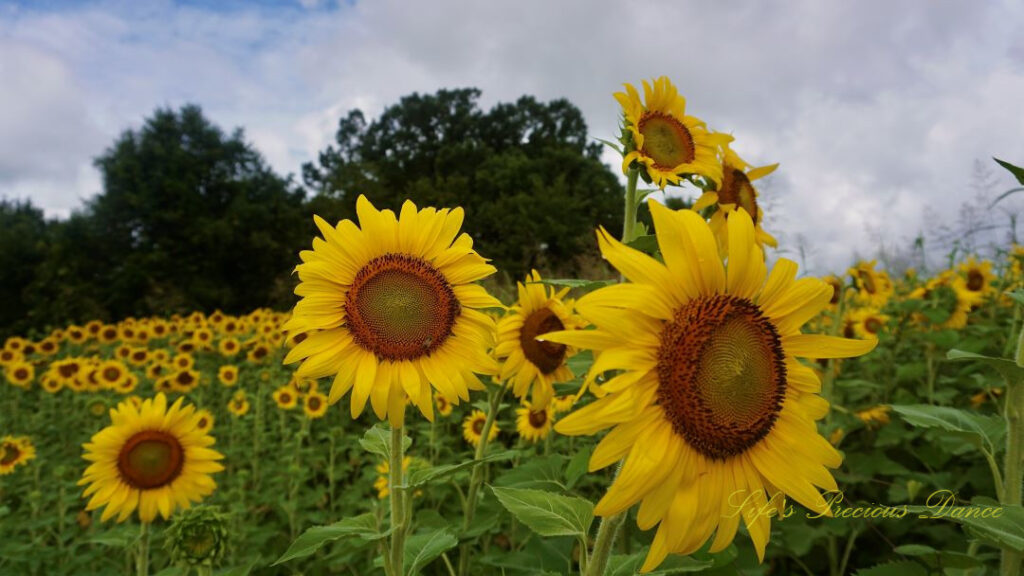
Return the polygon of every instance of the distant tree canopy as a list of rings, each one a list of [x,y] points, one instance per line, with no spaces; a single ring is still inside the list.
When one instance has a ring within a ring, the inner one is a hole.
[[[397,209],[407,197],[419,205],[462,206],[466,211],[464,230],[472,235],[480,254],[492,259],[497,267],[517,279],[534,267],[572,273],[582,256],[595,255],[594,229],[599,223],[615,231],[621,228],[623,191],[617,177],[599,161],[600,145],[588,142],[585,122],[579,110],[565,99],[544,103],[525,95],[514,103],[500,103],[487,112],[478,109],[478,89],[442,90],[432,95],[414,94],[387,108],[379,118],[368,123],[360,110],[353,110],[340,120],[335,143],[320,154],[318,162],[303,165],[304,183],[318,194],[312,204],[332,220],[353,217],[355,200],[362,193],[379,207]]]
[[[308,248],[315,230],[311,218],[314,212],[332,221],[354,217],[355,198],[364,193],[379,207],[398,208],[407,197],[421,206],[463,206],[467,212],[464,229],[474,237],[478,250],[514,280],[534,267],[568,274],[597,255],[593,232],[598,223],[614,231],[621,229],[621,186],[614,173],[599,161],[600,146],[589,142],[581,112],[565,99],[542,103],[529,96],[482,111],[478,108],[479,89],[459,89],[406,97],[369,123],[358,109],[341,118],[335,144],[320,153],[317,162],[303,165],[303,181],[312,193],[273,172],[239,129],[228,135],[211,123],[197,106],[156,110],[139,129],[125,131],[95,162],[102,175],[103,190],[67,220],[46,220],[40,210],[26,202],[0,201],[0,337],[73,322],[217,309],[236,314],[262,306],[288,307],[294,302],[292,271],[299,251]]]

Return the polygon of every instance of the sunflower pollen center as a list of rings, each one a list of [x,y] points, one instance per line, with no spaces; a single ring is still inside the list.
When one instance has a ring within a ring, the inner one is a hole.
[[[984,275],[976,269],[970,269],[967,275],[967,287],[969,291],[976,292],[980,291],[983,289],[985,282]]]
[[[520,344],[527,359],[533,364],[544,374],[549,374],[557,370],[565,358],[567,347],[563,344],[545,341],[536,341],[537,337],[550,332],[564,330],[564,325],[553,311],[545,307],[537,310],[525,319],[520,334]]]
[[[144,489],[153,489],[169,484],[180,475],[184,461],[184,452],[182,446],[174,436],[162,431],[147,430],[135,434],[123,446],[118,457],[118,468],[124,480],[135,488]]]
[[[676,432],[701,453],[713,459],[724,459],[741,453],[758,442],[771,430],[785,397],[786,375],[783,350],[777,331],[756,305],[745,299],[726,295],[717,295],[691,301],[678,311],[662,332],[657,368],[659,382],[657,394],[659,402]]]
[[[389,254],[375,259],[362,268],[356,276],[347,294],[345,308],[347,322],[355,341],[380,359],[397,360],[410,360],[428,354],[439,346],[449,337],[461,309],[451,286],[442,273],[421,259],[406,255]]]
[[[528,418],[530,424],[533,428],[540,429],[544,427],[548,420],[547,414],[547,410],[541,410],[537,411],[529,411]]]
[[[648,113],[639,122],[637,128],[644,138],[642,153],[652,159],[659,168],[671,170],[681,165],[693,162],[696,156],[692,134],[682,122],[671,116],[659,113]]]
[[[759,223],[758,216],[758,208],[756,200],[756,191],[745,173],[741,170],[727,166],[723,173],[723,180],[721,188],[718,193],[719,197],[718,204],[732,204],[744,208],[754,221],[755,224]]]

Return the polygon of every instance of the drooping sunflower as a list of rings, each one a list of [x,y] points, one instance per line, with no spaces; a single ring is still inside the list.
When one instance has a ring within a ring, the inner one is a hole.
[[[639,502],[638,524],[641,530],[659,526],[642,571],[655,569],[669,553],[689,554],[715,535],[710,551],[720,551],[732,541],[742,517],[759,556],[763,558],[770,531],[770,517],[761,512],[787,495],[816,512],[830,514],[818,489],[835,490],[835,481],[827,469],[839,466],[842,456],[817,432],[815,421],[825,416],[829,406],[818,394],[821,384],[814,372],[797,361],[797,357],[830,358],[859,356],[873,349],[877,343],[801,333],[801,326],[826,307],[833,289],[816,278],[795,279],[797,265],[781,258],[768,275],[751,217],[741,210],[728,217],[728,263],[723,263],[711,227],[692,210],[674,212],[652,201],[650,207],[664,264],[611,238],[602,228],[597,235],[602,255],[631,282],[594,290],[576,303],[580,314],[596,326],[597,330],[548,333],[544,339],[599,351],[586,381],[600,398],[556,422],[555,430],[568,435],[588,435],[612,427],[591,455],[591,471],[625,460],[618,476],[594,511],[603,516],[619,513]],[[593,384],[596,377],[614,369],[623,371],[602,384]]]
[[[992,270],[993,266],[991,261],[985,260],[981,260],[971,257],[960,265],[959,270],[965,281],[964,286],[967,291],[974,293],[982,300],[997,291],[992,284],[996,277]]]
[[[909,294],[908,298],[923,301],[924,305],[923,310],[914,317],[921,324],[935,330],[963,328],[966,324],[972,307],[982,302],[983,297],[980,293],[968,290],[966,280],[951,270],[945,270],[928,281],[925,285],[918,288]]]
[[[503,361],[499,377],[502,381],[510,380],[515,397],[524,399],[530,393],[530,403],[539,408],[545,407],[554,395],[554,384],[575,378],[565,361],[574,354],[576,350],[558,343],[536,341],[537,337],[548,332],[580,328],[584,324],[571,312],[572,301],[564,298],[570,288],[557,289],[543,285],[539,274],[535,269],[526,277],[526,283],[517,283],[518,301],[497,324],[497,343],[495,354],[499,361]]]
[[[0,441],[0,476],[11,474],[16,467],[25,464],[36,457],[36,451],[29,437],[21,437],[5,436]]]
[[[626,147],[622,167],[625,174],[634,162],[639,165],[644,179],[662,188],[670,184],[677,184],[684,175],[699,175],[720,186],[722,179],[722,170],[718,148],[732,140],[732,136],[710,132],[704,122],[695,117],[686,115],[686,101],[667,77],[660,77],[651,84],[643,80],[644,97],[642,101],[637,89],[628,83],[624,85],[626,91],[613,94],[623,109],[623,140]]]
[[[484,428],[486,423],[487,415],[482,411],[478,410],[474,410],[463,420],[463,433],[464,439],[474,447],[478,446],[482,437]],[[499,432],[499,428],[497,422],[493,422],[488,435],[488,442],[494,440]]]
[[[554,418],[553,402],[544,407],[536,407],[527,402],[522,407],[517,409],[516,427],[521,438],[530,443],[535,443],[544,440],[550,432]]]
[[[187,508],[213,492],[216,485],[211,475],[224,469],[218,461],[224,457],[212,448],[215,439],[198,428],[194,405],[184,405],[181,397],[169,409],[164,394],[159,394],[154,398],[145,400],[139,409],[129,402],[123,402],[110,412],[111,424],[93,436],[90,442],[83,445],[86,460],[91,462],[78,484],[86,486],[82,497],[90,498],[87,511],[106,505],[100,521],[116,516],[118,522],[124,521],[137,509],[141,523],[151,523],[159,513],[166,520],[177,508]]]
[[[497,365],[487,352],[493,343],[494,321],[476,308],[501,307],[500,303],[474,282],[493,273],[495,269],[473,250],[471,237],[459,233],[463,218],[463,209],[417,209],[411,201],[405,201],[399,215],[375,208],[361,195],[356,204],[360,227],[348,219],[333,227],[317,216],[314,220],[325,238],[314,239],[313,250],[300,253],[303,263],[297,267],[300,283],[294,292],[302,297],[283,330],[310,333],[286,355],[285,364],[303,360],[296,373],[301,378],[335,377],[329,395],[332,404],[351,390],[350,414],[358,418],[369,401],[378,418],[388,418],[394,426],[402,424],[407,398],[429,419],[433,420],[432,387],[453,401],[468,399],[469,389],[484,389],[476,374],[497,374]]]
[[[325,415],[328,405],[328,397],[315,390],[306,394],[303,401],[303,411],[307,418],[312,419],[319,419]]]
[[[755,168],[742,159],[727,144],[722,147],[724,154],[722,165],[722,178],[720,186],[714,191],[706,191],[695,202],[692,210],[699,211],[714,205],[716,209],[711,216],[710,221],[711,228],[719,242],[720,253],[726,253],[728,245],[726,221],[728,214],[740,208],[744,209],[753,220],[755,227],[755,239],[758,245],[777,246],[777,240],[762,229],[763,211],[757,203],[758,192],[752,182],[773,173],[779,164],[774,164]]]

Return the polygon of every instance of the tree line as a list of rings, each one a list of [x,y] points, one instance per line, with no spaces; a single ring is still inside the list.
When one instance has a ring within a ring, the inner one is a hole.
[[[194,105],[156,110],[138,129],[125,131],[94,162],[101,175],[102,189],[67,219],[47,219],[40,208],[25,200],[0,200],[0,337],[76,322],[218,309],[237,314],[263,305],[284,309],[294,303],[292,270],[316,231],[311,218],[315,212],[330,221],[355,217],[355,199],[363,193],[379,207],[398,208],[407,197],[421,205],[462,206],[466,211],[464,230],[473,236],[478,249],[513,281],[533,268],[574,275],[598,257],[592,233],[597,224],[616,230],[621,227],[622,187],[616,175],[599,160],[600,146],[589,139],[581,112],[567,100],[541,102],[528,95],[483,111],[479,105],[480,90],[468,88],[405,96],[371,121],[358,109],[341,117],[334,142],[302,168],[301,183],[275,173],[239,128],[226,134]]]

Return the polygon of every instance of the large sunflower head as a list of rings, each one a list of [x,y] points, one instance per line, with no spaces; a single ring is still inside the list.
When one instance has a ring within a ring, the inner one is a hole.
[[[639,502],[638,525],[643,529],[659,526],[643,570],[653,570],[669,553],[692,554],[714,535],[710,551],[723,550],[733,539],[742,518],[761,558],[770,534],[770,516],[759,512],[789,496],[816,512],[828,514],[828,508],[818,489],[836,490],[836,483],[827,469],[839,466],[841,455],[817,432],[815,421],[825,415],[829,406],[819,395],[820,379],[796,358],[832,358],[856,356],[870,351],[876,343],[800,333],[804,323],[818,315],[831,299],[833,287],[815,278],[796,279],[797,265],[780,258],[769,275],[751,218],[742,210],[728,217],[728,261],[724,263],[709,225],[693,210],[672,211],[653,201],[650,205],[663,263],[611,238],[602,228],[597,236],[603,256],[631,282],[602,288],[579,299],[576,310],[596,326],[595,330],[549,333],[543,338],[597,351],[587,382],[610,371],[622,371],[592,389],[599,398],[560,420],[554,427],[563,435],[592,434],[611,427],[590,458],[591,471],[624,461],[619,474],[595,509],[598,515],[616,514]]]
[[[288,352],[285,363],[303,361],[296,373],[298,377],[315,378],[335,376],[329,397],[332,404],[351,390],[351,415],[358,418],[368,401],[379,418],[388,418],[394,426],[401,424],[408,399],[429,419],[433,420],[433,388],[452,400],[467,400],[469,389],[484,389],[476,374],[497,374],[497,365],[487,352],[493,343],[494,321],[477,308],[501,307],[500,303],[475,282],[496,270],[474,251],[471,237],[459,233],[463,218],[463,209],[419,209],[407,200],[398,215],[389,210],[378,210],[362,195],[356,202],[359,226],[347,219],[334,227],[318,217],[314,218],[324,238],[314,238],[313,249],[301,253],[302,263],[296,268],[301,282],[295,291],[301,298],[283,330],[307,332],[309,336]]]
[[[720,185],[722,180],[722,167],[719,158],[719,148],[733,139],[728,135],[710,132],[704,122],[695,117],[686,115],[686,101],[667,77],[661,77],[651,82],[643,81],[644,96],[642,100],[634,85],[624,84],[626,91],[613,94],[623,109],[623,142],[625,146],[622,172],[627,172],[634,163],[638,165],[645,180],[662,188],[670,184],[678,184],[683,176],[696,175]]]
[[[5,436],[0,441],[0,476],[11,474],[16,467],[25,464],[36,457],[36,453],[35,448],[29,437],[24,437]]]
[[[572,301],[565,298],[569,288],[559,290],[543,285],[539,273],[534,270],[526,279],[526,283],[518,283],[518,301],[498,323],[497,328],[498,334],[495,355],[503,362],[500,374],[501,380],[511,380],[513,393],[520,398],[525,398],[529,392],[531,404],[539,408],[546,406],[554,396],[553,384],[575,378],[565,361],[575,353],[574,349],[559,343],[538,341],[537,337],[549,332],[582,328],[583,322],[572,313]]]
[[[112,424],[93,436],[90,442],[83,445],[85,451],[84,458],[90,463],[78,485],[86,485],[83,496],[89,498],[88,511],[106,505],[100,521],[116,516],[121,523],[137,509],[141,523],[151,523],[159,513],[166,520],[177,508],[186,508],[212,493],[216,485],[211,475],[224,469],[218,461],[224,456],[210,448],[215,440],[199,427],[194,406],[184,405],[181,397],[168,409],[166,397],[160,393],[154,398],[145,400],[138,409],[130,402],[122,402],[110,412]]]
[[[755,239],[758,245],[777,246],[777,240],[762,229],[763,211],[757,203],[758,192],[752,182],[771,174],[779,165],[775,164],[755,168],[743,160],[727,145],[723,145],[722,180],[716,191],[705,191],[692,208],[698,212],[714,205],[715,209],[711,216],[710,225],[719,241],[719,251],[725,253],[728,248],[726,219],[731,212],[743,208],[753,220],[755,227]]]

